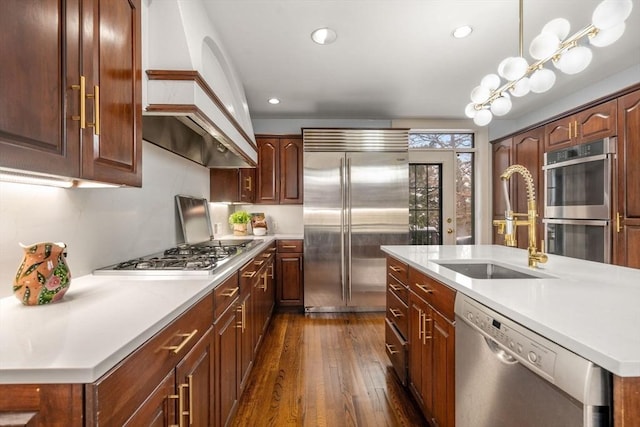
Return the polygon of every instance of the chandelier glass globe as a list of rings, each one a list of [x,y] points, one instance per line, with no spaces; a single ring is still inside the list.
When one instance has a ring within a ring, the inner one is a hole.
[[[537,70],[530,76],[529,80],[529,84],[531,92],[538,93],[543,93],[551,89],[555,83],[556,79],[556,75],[551,69],[542,68]]]
[[[474,118],[474,123],[478,126],[485,126],[491,122],[492,118],[492,114],[489,110],[485,109],[484,109],[477,111],[477,112]]]
[[[577,46],[563,53],[558,60],[555,65],[559,69],[564,73],[569,75],[576,74],[587,68],[592,59],[592,52],[587,46]]]

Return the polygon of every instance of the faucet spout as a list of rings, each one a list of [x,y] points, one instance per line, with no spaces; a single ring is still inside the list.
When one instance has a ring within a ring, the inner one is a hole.
[[[508,167],[501,175],[506,203],[505,220],[494,220],[493,224],[498,227],[498,234],[504,234],[505,241],[505,245],[510,246],[517,246],[516,237],[516,230],[518,225],[528,226],[528,265],[531,267],[537,267],[538,263],[545,263],[548,258],[542,249],[538,250],[536,244],[536,226],[537,210],[536,206],[534,182],[531,174],[526,167],[516,164]],[[514,213],[511,208],[508,192],[507,183],[514,173],[520,174],[525,181],[527,192],[527,214]],[[527,216],[527,221],[519,221],[514,218],[518,216]]]

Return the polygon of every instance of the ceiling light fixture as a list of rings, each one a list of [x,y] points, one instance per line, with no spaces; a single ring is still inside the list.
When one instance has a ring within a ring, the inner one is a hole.
[[[553,70],[543,67],[549,62],[565,74],[576,74],[586,69],[592,58],[591,48],[578,43],[588,39],[590,46],[603,47],[612,44],[621,37],[625,29],[625,21],[630,14],[633,6],[632,0],[604,0],[595,9],[592,16],[592,23],[567,38],[571,25],[566,19],[558,18],[551,21],[543,27],[540,34],[534,38],[528,51],[535,61],[530,65],[523,56],[523,0],[519,0],[519,56],[506,58],[498,66],[498,75],[490,74],[484,77],[481,82],[471,93],[471,102],[465,108],[465,115],[474,120],[475,125],[484,126],[490,123],[493,117],[507,114],[512,106],[510,96],[522,97],[530,92],[541,93],[549,91],[557,79]],[[502,84],[501,78],[507,81]]]
[[[276,105],[280,103],[280,99],[274,97],[269,99],[268,98],[268,103],[274,105]]]
[[[320,28],[315,30],[311,33],[311,37],[314,42],[321,45],[332,44],[337,38],[337,33],[333,29],[326,27]]]
[[[460,38],[464,38],[470,35],[473,31],[472,27],[468,25],[464,25],[455,29],[452,33],[453,37],[460,39]]]

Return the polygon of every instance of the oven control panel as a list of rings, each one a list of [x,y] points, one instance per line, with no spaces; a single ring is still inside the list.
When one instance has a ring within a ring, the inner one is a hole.
[[[461,316],[465,321],[484,335],[497,343],[508,354],[537,373],[552,381],[553,379],[557,354],[544,344],[546,339],[498,314],[485,307],[480,307],[465,299]]]

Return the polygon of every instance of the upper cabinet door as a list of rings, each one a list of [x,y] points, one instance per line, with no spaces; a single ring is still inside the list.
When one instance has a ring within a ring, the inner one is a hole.
[[[279,204],[279,181],[280,177],[279,168],[279,138],[256,138],[258,149],[258,191],[256,203],[273,204]]]
[[[2,61],[0,76],[0,167],[12,168],[74,177],[79,175],[80,103],[80,83],[81,67],[79,50],[80,44],[80,13],[79,0],[16,0],[2,2],[0,25],[2,32],[0,39],[0,57]]]
[[[141,96],[141,7],[140,0],[85,0],[84,50],[85,60],[84,66],[87,77],[87,118],[88,126],[83,135],[82,144],[82,173],[84,178],[134,186],[141,186],[141,148],[142,134],[141,121],[142,117]]]
[[[302,138],[284,138],[280,140],[280,204],[301,204],[303,200],[303,143]]]
[[[575,136],[578,143],[589,142],[602,138],[617,135],[617,100],[612,100],[576,114],[575,118],[577,131]]]

